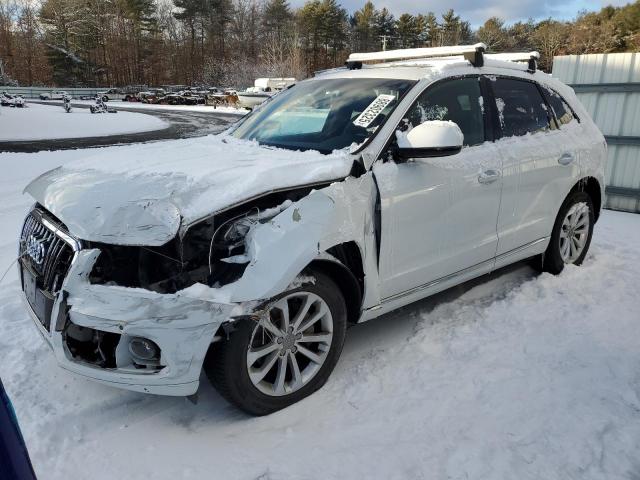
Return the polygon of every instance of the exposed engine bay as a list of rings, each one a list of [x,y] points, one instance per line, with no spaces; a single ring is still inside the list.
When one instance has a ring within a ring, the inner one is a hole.
[[[144,288],[159,293],[175,293],[198,282],[215,288],[231,283],[242,276],[250,260],[246,254],[245,237],[252,227],[266,222],[315,189],[323,188],[327,183],[267,194],[252,201],[228,209],[193,224],[185,232],[164,245],[157,247],[110,245],[97,242],[85,242],[86,248],[96,248],[101,252],[89,277],[90,283]]]

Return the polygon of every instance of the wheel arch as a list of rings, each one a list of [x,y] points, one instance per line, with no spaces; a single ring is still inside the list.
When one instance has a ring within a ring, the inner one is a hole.
[[[585,192],[592,200],[594,208],[594,217],[596,222],[599,218],[602,207],[602,187],[599,181],[594,177],[589,176],[581,179],[575,184],[565,198],[565,199],[574,192],[579,191]]]
[[[364,292],[364,268],[362,254],[356,242],[351,241],[336,245],[327,250],[328,258],[322,258],[314,259],[306,268],[312,270],[320,270],[334,281],[340,290],[344,298],[346,305],[348,322],[353,324],[357,323],[360,317]]]

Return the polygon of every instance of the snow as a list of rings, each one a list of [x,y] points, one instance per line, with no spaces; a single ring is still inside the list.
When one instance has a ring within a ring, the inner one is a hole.
[[[353,158],[341,150],[325,156],[315,151],[300,152],[259,146],[256,142],[239,140],[227,135],[212,135],[196,138],[86,150],[84,159],[64,164],[63,168],[48,173],[30,185],[28,191],[66,224],[71,233],[83,239],[123,244],[162,245],[175,236],[181,223],[186,225],[209,215],[222,208],[276,189],[344,178],[352,168]],[[26,154],[4,154],[17,159]]]
[[[159,130],[169,127],[169,124],[153,116],[134,112],[125,112],[98,114],[91,114],[88,109],[74,108],[71,113],[66,113],[62,106],[44,105],[32,103],[28,103],[26,108],[11,108],[1,107],[0,112],[0,141],[43,140],[51,139],[92,137],[144,132]]]
[[[640,428],[640,351],[638,347],[640,279],[640,215],[605,211],[596,227],[591,250],[582,267],[569,267],[559,276],[535,275],[529,266],[519,264],[349,330],[342,357],[326,387],[300,403],[268,417],[250,418],[225,403],[203,378],[197,406],[184,399],[148,396],[102,386],[60,369],[20,303],[17,273],[12,267],[0,288],[0,375],[14,404],[39,478],[148,479],[195,479],[206,478],[284,480],[449,478],[454,479],[612,479],[633,478],[639,474]],[[86,150],[1,156],[0,199],[0,275],[15,257],[21,221],[32,201],[20,193],[27,182],[52,167],[86,155]]]

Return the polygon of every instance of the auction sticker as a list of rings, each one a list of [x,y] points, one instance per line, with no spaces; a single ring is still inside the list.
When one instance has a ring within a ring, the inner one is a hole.
[[[375,119],[391,102],[395,100],[395,95],[382,94],[377,96],[374,100],[353,122],[354,125],[367,128]]]

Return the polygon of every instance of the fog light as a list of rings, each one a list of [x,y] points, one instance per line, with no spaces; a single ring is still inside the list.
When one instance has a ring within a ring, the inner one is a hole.
[[[153,360],[158,358],[159,354],[159,348],[153,341],[143,338],[139,338],[137,337],[130,340],[129,347],[129,351],[133,356],[143,360]]]

